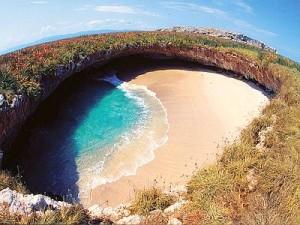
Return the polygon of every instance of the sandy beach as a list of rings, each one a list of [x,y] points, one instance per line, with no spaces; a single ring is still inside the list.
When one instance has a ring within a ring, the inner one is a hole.
[[[219,155],[225,142],[232,141],[237,138],[241,129],[247,125],[253,118],[257,116],[264,105],[268,102],[268,98],[258,89],[253,87],[253,85],[215,72],[203,69],[199,70],[167,69],[147,72],[138,76],[129,82],[134,84],[147,86],[148,89],[154,92],[161,101],[167,112],[169,125],[168,140],[164,145],[155,150],[155,159],[138,169],[136,175],[124,177],[117,181],[99,186],[91,191],[90,201],[84,204],[88,206],[95,204],[114,206],[130,201],[134,195],[134,191],[154,184],[167,189],[171,185],[184,185],[196,169],[201,168],[216,161]]]

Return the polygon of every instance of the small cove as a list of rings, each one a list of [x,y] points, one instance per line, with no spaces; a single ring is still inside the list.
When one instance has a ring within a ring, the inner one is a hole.
[[[43,103],[29,120],[14,144],[11,152],[5,160],[5,166],[22,174],[23,179],[33,193],[45,193],[55,196],[60,196],[69,201],[82,201],[88,197],[92,187],[114,181],[125,175],[134,175],[138,167],[154,159],[153,151],[166,141],[168,127],[166,113],[159,100],[145,86],[131,85],[119,80],[116,76],[110,75],[107,79],[83,78],[85,77],[71,78]]]
[[[231,132],[237,133],[247,122],[248,115],[242,113],[256,114],[251,110],[257,110],[264,99],[256,85],[218,74],[216,68],[208,69],[197,64],[174,60],[150,59],[137,56],[128,58],[120,58],[106,65],[91,71],[85,71],[68,79],[43,103],[28,121],[5,160],[6,168],[20,173],[30,190],[36,193],[45,193],[52,196],[62,196],[66,199],[78,201],[87,206],[93,203],[113,205],[130,200],[133,190],[145,187],[161,179],[163,185],[184,184],[187,176],[195,170],[195,165],[205,165],[208,158],[215,159],[218,151],[217,145]],[[228,104],[235,108],[224,115]],[[203,131],[203,127],[211,127],[211,133]],[[247,93],[238,98],[234,91],[238,93]],[[249,99],[254,100],[253,104],[248,105]],[[237,116],[242,117],[233,124]],[[226,130],[220,128],[221,121]],[[224,95],[228,100],[224,103]],[[230,91],[234,95],[227,95]],[[246,108],[240,112],[240,108]]]

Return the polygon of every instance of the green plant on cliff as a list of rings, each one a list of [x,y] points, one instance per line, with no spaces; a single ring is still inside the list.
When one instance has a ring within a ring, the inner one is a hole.
[[[300,220],[300,165],[300,73],[294,66],[288,67],[275,63],[269,63],[268,68],[274,76],[279,76],[285,80],[278,94],[264,110],[262,115],[256,119],[242,132],[239,140],[233,144],[226,147],[223,154],[218,163],[210,168],[199,171],[191,180],[188,185],[188,195],[191,201],[189,210],[201,209],[204,213],[207,224],[225,224],[235,221],[241,224],[268,224],[272,225],[289,224],[299,224]],[[216,218],[211,215],[211,207],[217,208],[220,215]],[[266,131],[263,143],[261,137],[262,131]]]
[[[145,189],[141,191],[137,191],[135,194],[135,197],[133,202],[130,208],[131,212],[135,214],[135,213],[143,215],[147,215],[150,212],[158,209],[163,210],[169,206],[174,203],[174,198],[164,193],[159,189],[153,187],[151,188]]]
[[[251,46],[243,44],[201,35],[183,34],[164,33],[156,32],[133,32],[129,33],[122,33],[110,35],[101,35],[85,36],[73,39],[68,39],[24,49],[4,56],[0,56],[0,66],[1,76],[6,80],[0,83],[0,89],[4,89],[9,88],[15,91],[18,86],[25,93],[30,96],[38,97],[42,92],[40,85],[42,78],[46,76],[54,76],[57,65],[67,65],[71,62],[77,61],[97,52],[103,52],[124,49],[130,47],[136,47],[163,46],[170,45],[189,48],[200,46],[221,47],[233,51],[233,49],[244,49],[249,52],[260,52],[263,51]]]
[[[1,224],[51,224],[55,225],[60,224],[97,224],[92,221],[89,217],[86,211],[81,205],[75,205],[68,208],[63,208],[59,210],[50,211],[50,209],[43,214],[38,214],[34,213],[29,215],[18,215],[9,213],[8,209],[2,209],[0,212],[0,220]],[[98,224],[101,222],[99,219]]]
[[[4,70],[0,70],[0,90],[1,92],[5,91],[10,90],[16,91],[18,85],[14,77],[9,74],[9,73]]]

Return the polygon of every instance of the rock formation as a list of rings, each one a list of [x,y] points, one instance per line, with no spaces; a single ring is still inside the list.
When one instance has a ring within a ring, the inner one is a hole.
[[[22,194],[8,188],[7,188],[0,191],[0,209],[3,210],[4,208],[8,209],[10,213],[15,214],[21,215],[26,214],[30,214],[34,212],[37,213],[41,213],[47,210],[55,210],[60,209],[64,207],[70,207],[70,204],[67,203],[62,201],[56,201],[47,196],[42,195],[38,194],[39,195],[27,194]]]
[[[150,43],[146,45],[127,45],[122,48],[109,49],[104,51],[99,51],[95,53],[77,58],[65,65],[57,65],[55,72],[52,76],[45,76],[40,82],[41,87],[43,87],[42,94],[39,98],[35,99],[24,94],[16,94],[9,99],[0,92],[0,160],[1,158],[1,149],[5,151],[7,143],[11,142],[28,117],[33,113],[40,103],[53,93],[59,84],[60,84],[67,78],[94,65],[102,65],[117,57],[140,55],[155,57],[170,57],[194,62],[232,72],[241,77],[254,80],[266,88],[275,92],[279,91],[283,82],[284,77],[273,76],[272,72],[257,62],[237,53],[229,51],[223,51],[207,46],[179,46],[171,41],[162,44]],[[8,208],[11,213],[25,214],[35,212],[42,212],[46,209],[57,209],[70,206],[67,203],[55,201],[47,196],[39,195],[26,195],[18,193],[7,188],[0,192],[0,205]],[[161,30],[163,32],[189,32],[211,36],[220,37],[242,43],[245,43],[268,51],[275,52],[275,50],[258,41],[254,40],[243,35],[228,32],[206,29],[199,29],[193,30],[178,28]],[[98,217],[108,216],[112,218],[118,223],[133,224],[140,223],[144,217],[136,215],[131,215],[126,207],[117,208],[103,208],[100,206],[94,206],[89,209],[91,216]],[[186,204],[186,200],[180,200],[160,213],[168,218],[169,224],[180,224],[181,222],[176,218],[169,216]],[[257,184],[255,171],[250,171],[247,178],[253,191]]]
[[[265,50],[276,53],[278,51],[277,50],[273,48],[268,46],[264,43],[260,41],[251,38],[243,34],[222,30],[210,28],[203,28],[183,27],[173,27],[175,28],[159,29],[159,31],[174,32],[187,32],[215,37],[222,38],[249,45]]]
[[[134,55],[139,55],[177,58],[183,60],[197,62],[203,65],[211,66],[230,71],[233,71],[235,74],[240,75],[247,79],[252,79],[263,85],[269,90],[276,91],[280,86],[280,81],[276,79],[265,69],[260,67],[245,57],[234,53],[217,51],[217,50],[205,47],[183,48],[173,46],[172,43],[168,43],[163,46],[156,46],[136,47],[134,46],[107,52],[99,52],[70,63],[67,65],[59,65],[54,76],[42,80],[41,83],[44,88],[42,97],[37,101],[24,95],[15,95],[11,104],[2,104],[3,107],[0,106],[0,146],[5,152],[5,146],[3,149],[3,143],[11,141],[29,116],[32,114],[40,103],[51,94],[62,81],[74,74],[90,67],[95,64],[100,65],[104,64],[115,58]]]

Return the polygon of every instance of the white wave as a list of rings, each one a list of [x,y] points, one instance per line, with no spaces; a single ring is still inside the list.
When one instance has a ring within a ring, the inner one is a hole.
[[[99,78],[95,80],[110,82],[108,83],[110,83],[114,85],[115,86],[117,86],[121,84],[122,83],[124,82],[118,78],[115,74],[110,74],[112,75],[107,75],[102,78]]]
[[[167,142],[169,127],[166,109],[161,102],[156,96],[157,95],[146,87],[146,86],[131,84],[122,81],[114,74],[113,74],[97,80],[109,82],[118,88],[124,91],[127,97],[135,100],[143,109],[134,129],[121,136],[119,141],[112,146],[106,153],[105,157],[94,165],[89,165],[89,168],[84,171],[79,171],[81,174],[78,182],[80,199],[87,199],[91,190],[97,186],[116,181],[125,176],[135,175],[139,167],[143,166],[151,161],[155,158],[155,150]],[[132,165],[127,168],[123,168],[119,172],[117,176],[104,176],[101,174],[105,168],[106,165],[114,155],[118,153],[127,146],[142,138],[146,138],[148,145],[141,155],[137,157],[135,161],[131,161]],[[148,125],[147,124],[147,120],[151,120],[153,116],[151,110],[151,104],[150,100],[154,102],[162,111],[162,120],[166,127],[166,128],[163,134],[160,138],[155,137],[155,131],[153,130],[147,132]]]

